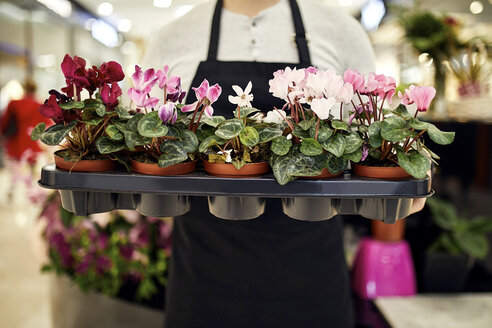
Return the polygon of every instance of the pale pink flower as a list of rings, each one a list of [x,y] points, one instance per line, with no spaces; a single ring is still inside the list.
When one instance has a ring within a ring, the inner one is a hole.
[[[353,90],[353,86],[349,83],[347,81],[339,91],[336,96],[336,98],[337,102],[341,102],[342,103],[347,104],[351,103],[354,93]]]
[[[436,89],[432,87],[424,86],[419,86],[412,88],[410,92],[411,98],[414,101],[417,106],[417,110],[422,112],[426,111],[429,107],[431,102],[435,96],[436,94]]]
[[[157,76],[159,84],[159,88],[164,90],[165,89],[168,94],[174,94],[178,92],[181,92],[181,84],[180,77],[174,76],[168,76],[169,66],[165,65],[163,70],[159,70],[154,74]]]
[[[363,87],[364,83],[364,76],[357,71],[358,70],[353,70],[349,68],[344,72],[343,76],[344,82],[350,83],[353,87],[353,92],[359,91],[360,88]]]
[[[330,97],[330,98],[313,99],[311,102],[311,108],[314,113],[322,120],[328,119],[329,117],[331,108],[332,108],[336,101],[334,97]]]
[[[400,90],[398,93],[399,98],[400,96],[401,102],[402,104],[406,106],[414,103],[414,99],[413,101],[411,94],[411,90],[416,86],[412,85],[407,89],[404,90],[406,91],[402,94]]]
[[[378,80],[376,80],[376,75],[373,73],[369,73],[364,85],[360,88],[359,87],[359,92],[362,94],[367,95],[372,94],[377,90],[378,86]]]

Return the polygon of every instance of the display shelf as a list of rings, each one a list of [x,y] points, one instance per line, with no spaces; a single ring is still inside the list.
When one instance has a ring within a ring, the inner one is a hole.
[[[429,178],[419,180],[413,179],[394,181],[359,177],[346,172],[338,178],[319,180],[298,179],[282,186],[277,183],[272,174],[251,178],[222,178],[210,176],[200,171],[178,176],[153,176],[124,171],[88,172],[70,172],[56,169],[54,164],[43,166],[39,183],[42,187],[60,190],[63,208],[80,215],[85,215],[117,209],[134,209],[145,215],[154,216],[178,216],[187,212],[190,208],[193,196],[208,196],[210,213],[221,218],[235,220],[253,219],[263,213],[266,198],[282,198],[284,214],[296,219],[315,221],[327,219],[337,214],[359,214],[368,218],[381,220],[390,223],[409,215],[412,199],[426,197],[432,194]]]

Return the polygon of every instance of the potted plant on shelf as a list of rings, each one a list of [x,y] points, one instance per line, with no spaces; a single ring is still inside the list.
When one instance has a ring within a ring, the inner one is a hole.
[[[30,137],[34,140],[39,140],[47,145],[52,146],[60,145],[62,149],[58,150],[54,153],[57,167],[65,170],[86,171],[102,171],[114,168],[114,159],[124,162],[123,158],[118,152],[124,149],[124,144],[113,147],[109,153],[102,153],[98,151],[98,145],[105,137],[105,130],[111,118],[120,115],[124,115],[125,109],[119,106],[119,97],[122,92],[117,82],[122,80],[124,76],[120,65],[113,61],[104,63],[99,67],[86,68],[86,62],[83,58],[75,56],[71,58],[67,53],[64,58],[61,66],[67,85],[61,89],[61,93],[55,90],[50,90],[50,96],[39,108],[41,114],[53,120],[55,124],[47,128],[45,123],[39,123],[33,130]],[[88,98],[82,99],[82,91],[88,92]]]
[[[193,130],[198,123],[191,124],[190,120],[183,112],[189,108],[181,103],[185,95],[181,88],[180,78],[175,76],[168,76],[169,67],[165,65],[164,70],[155,71],[152,67],[144,72],[137,64],[132,78],[134,86],[128,90],[128,95],[131,100],[130,107],[136,105],[135,113],[127,119],[115,118],[108,127],[108,136],[114,140],[120,138],[125,140],[125,144],[131,152],[130,163],[133,171],[146,174],[161,175],[172,175],[188,173],[194,171],[196,164],[196,153],[198,146],[198,140]],[[163,93],[163,97],[161,105],[159,98],[150,96],[150,92],[156,84]],[[195,108],[195,115],[199,108]]]
[[[205,171],[212,175],[226,177],[235,177],[258,176],[269,171],[268,159],[270,155],[269,143],[273,138],[282,134],[282,130],[274,124],[262,121],[262,115],[257,108],[250,107],[254,96],[250,93],[252,86],[250,81],[244,91],[237,85],[232,86],[238,96],[229,96],[229,101],[237,106],[232,119],[226,119],[220,116],[211,117],[204,120],[199,134],[202,140],[198,150],[202,154]]]
[[[299,177],[311,177],[315,178],[332,177],[339,175],[347,168],[348,160],[359,161],[362,156],[361,146],[364,139],[343,120],[342,109],[343,105],[350,103],[353,95],[352,85],[346,82],[332,69],[324,71],[312,67],[305,69],[288,68],[275,72],[274,77],[270,82],[270,91],[275,96],[285,101],[284,108],[268,113],[267,117],[278,115],[283,125],[283,134],[273,139],[271,146],[273,154],[271,161],[273,171],[278,182],[283,185]],[[284,109],[289,110],[291,115],[287,115]]]
[[[452,203],[438,198],[431,198],[426,202],[431,211],[431,217],[434,222],[441,230],[440,234],[427,250],[424,268],[424,287],[427,292],[458,292],[462,290],[475,259],[483,259],[487,256],[489,249],[489,242],[486,234],[492,231],[492,216],[481,216],[469,219],[459,214]]]

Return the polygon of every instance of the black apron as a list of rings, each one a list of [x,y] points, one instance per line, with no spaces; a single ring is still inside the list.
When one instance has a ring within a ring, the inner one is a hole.
[[[256,219],[244,221],[229,221],[217,218],[209,213],[206,197],[193,197],[191,211],[175,220],[172,255],[167,293],[166,328],[211,327],[285,328],[338,327],[343,328],[353,326],[352,309],[349,290],[348,273],[344,257],[342,237],[342,224],[339,218],[318,222],[296,221],[283,214],[280,199],[267,199],[265,213]],[[233,62],[217,62],[217,54],[222,3],[218,0],[213,18],[208,59],[200,64],[191,86],[198,86],[206,77],[211,84],[219,83],[224,90],[218,102],[214,104],[215,114],[231,117],[234,106],[226,101],[233,84],[243,87],[251,80],[253,84],[254,107],[271,110],[274,104],[283,105],[268,93],[268,82],[274,71],[294,65],[287,63]],[[310,67],[309,51],[299,9],[295,0],[289,0],[296,33],[296,40],[300,61],[297,67]]]

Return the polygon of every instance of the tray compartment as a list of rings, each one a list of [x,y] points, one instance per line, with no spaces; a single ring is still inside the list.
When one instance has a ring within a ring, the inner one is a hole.
[[[337,214],[340,201],[339,199],[327,198],[318,198],[299,197],[295,198],[282,198],[282,206],[284,214],[294,219],[306,221],[321,221],[329,219],[333,217]]]
[[[361,201],[359,210],[358,214],[366,218],[380,220],[386,223],[394,223],[398,220],[404,218],[409,215],[411,208],[413,200],[412,198],[367,198],[359,200]]]
[[[218,196],[209,196],[208,199],[209,209],[210,213],[219,218],[230,220],[246,220],[253,219],[264,213],[266,200],[264,198],[254,197],[240,197]]]
[[[134,195],[134,200],[136,204],[135,210],[140,213],[146,216],[159,217],[170,217],[183,215],[190,210],[190,197],[183,195],[163,195],[157,194],[143,193],[141,194]]]
[[[60,190],[62,206],[68,211],[80,216],[86,216],[90,214],[97,213],[107,212],[115,209],[115,195],[108,192],[93,192],[87,191],[65,190]]]

